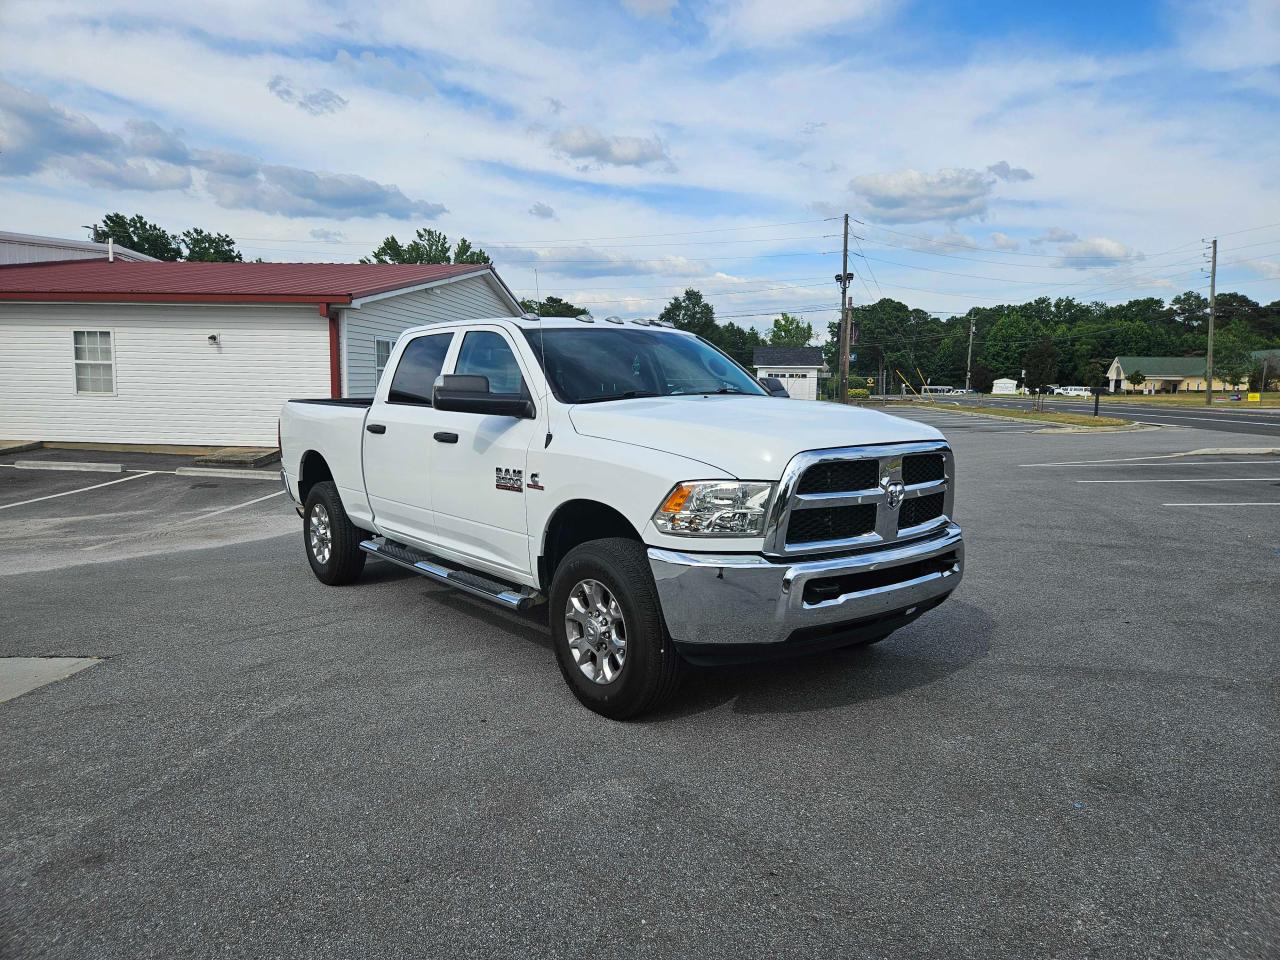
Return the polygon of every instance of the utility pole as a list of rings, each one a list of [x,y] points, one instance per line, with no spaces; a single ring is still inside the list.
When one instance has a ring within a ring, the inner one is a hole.
[[[848,385],[850,342],[850,316],[847,304],[847,292],[850,278],[848,264],[849,214],[843,215],[843,240],[842,273],[835,278],[840,285],[840,308],[839,379],[840,403],[849,404]]]
[[[1207,375],[1206,388],[1206,405],[1212,405],[1214,372],[1213,357],[1213,340],[1215,321],[1216,269],[1218,241],[1216,237],[1212,240],[1211,251],[1211,264],[1209,310],[1209,320],[1207,344],[1207,356],[1206,371]]]
[[[971,375],[972,353],[973,340],[976,327],[976,318],[971,318],[966,366],[966,371],[965,388],[967,392],[971,387]]]

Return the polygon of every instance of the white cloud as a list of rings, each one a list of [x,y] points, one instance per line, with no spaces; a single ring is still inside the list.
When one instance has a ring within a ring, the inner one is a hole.
[[[657,165],[668,171],[675,169],[665,145],[657,137],[615,136],[606,135],[593,128],[584,125],[559,130],[552,135],[551,143],[554,148],[569,158],[593,164],[642,167]]]
[[[754,47],[773,47],[785,45],[815,34],[828,36],[876,21],[896,4],[883,0],[845,0],[839,4],[824,0],[789,0],[785,4],[773,0],[731,0],[715,5],[707,18],[713,32],[730,44]]]
[[[1017,250],[1020,245],[1016,239],[1012,238],[1005,233],[999,231],[990,233],[990,240],[994,247],[1001,250]]]
[[[0,172],[16,176],[33,175],[49,168],[94,187],[154,191],[186,190],[194,185],[197,173],[205,190],[217,205],[234,209],[251,209],[289,217],[326,216],[338,219],[384,215],[401,218],[435,219],[447,210],[442,204],[410,199],[397,187],[357,175],[316,171],[280,164],[268,164],[247,155],[220,150],[190,149],[179,135],[151,121],[126,120],[129,140],[102,128],[89,118],[70,111],[40,95],[0,82]]]
[[[1127,261],[1143,259],[1143,255],[1119,241],[1102,236],[1059,244],[1058,252],[1062,258],[1060,264],[1080,269],[1089,269]]]
[[[329,243],[338,243],[344,241],[345,237],[344,233],[340,231],[322,228],[314,228],[309,231],[309,235],[312,239]]]
[[[1027,181],[1033,179],[1033,174],[1024,168],[1011,166],[1007,161],[1001,160],[995,164],[988,166],[987,171],[998,179],[1007,182]]]
[[[970,169],[944,169],[931,174],[911,169],[855,177],[849,185],[862,199],[869,215],[877,220],[889,223],[911,223],[938,220],[954,220],[985,215],[994,180],[986,172]]]
[[[538,268],[538,272],[567,277],[640,276],[648,275],[698,277],[708,274],[706,263],[680,256],[667,255],[654,257],[620,255],[601,248],[583,245],[536,248],[513,246],[491,251],[499,265],[512,264]]]
[[[547,204],[540,201],[535,201],[530,207],[528,212],[533,216],[542,219],[556,219],[556,214],[554,208]]]
[[[1068,243],[1078,240],[1078,235],[1072,232],[1056,226],[1047,228],[1040,234],[1031,240],[1031,244],[1054,243]]]
[[[1270,279],[1280,279],[1280,260],[1262,260],[1251,265],[1254,270],[1261,276]]]
[[[291,104],[312,115],[319,115],[340,111],[348,105],[348,101],[330,89],[322,88],[303,93],[296,90],[292,82],[282,75],[275,75],[267,84],[268,90],[285,103]]]

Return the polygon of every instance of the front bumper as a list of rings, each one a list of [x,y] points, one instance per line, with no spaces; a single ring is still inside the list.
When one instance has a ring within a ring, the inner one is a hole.
[[[647,552],[669,633],[678,643],[719,645],[780,644],[796,636],[839,630],[842,625],[876,621],[900,623],[938,603],[958,585],[962,576],[964,556],[961,527],[949,522],[941,536],[837,559],[777,562],[758,555],[704,554],[649,548]]]

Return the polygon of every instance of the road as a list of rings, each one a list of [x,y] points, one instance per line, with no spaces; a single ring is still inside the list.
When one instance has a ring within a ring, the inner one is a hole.
[[[582,709],[562,683],[544,617],[511,615],[377,561],[350,587],[321,586],[304,561],[299,522],[274,482],[174,476],[159,461],[128,477],[0,470],[0,656],[94,658],[80,671],[0,705],[0,958],[358,957],[377,958],[984,958],[1234,959],[1280,957],[1280,812],[1276,792],[1276,581],[1280,573],[1280,457],[1169,457],[1194,448],[1249,445],[1249,438],[1189,429],[1047,436],[1016,422],[918,408],[907,415],[942,426],[954,444],[969,566],[955,596],[879,646],[760,665],[696,671],[669,709],[634,723],[612,723]]]
[[[1200,429],[1280,438],[1280,409],[1265,409],[1252,412],[1236,409],[1171,406],[1155,404],[1126,403],[1109,403],[1105,397],[1101,401],[1099,414],[1172,426],[1192,427]],[[1031,409],[1032,399],[1003,399],[988,397],[965,398],[947,397],[938,399],[940,403],[956,402],[973,405],[995,405]],[[1093,414],[1093,401],[1048,400],[1045,409],[1064,412]]]

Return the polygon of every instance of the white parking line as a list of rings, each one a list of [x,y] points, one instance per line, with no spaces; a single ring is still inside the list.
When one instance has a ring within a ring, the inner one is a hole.
[[[244,502],[221,508],[179,521],[167,525],[164,529],[169,530],[249,506],[284,494],[285,490],[280,490],[273,493]],[[101,549],[144,536],[151,536],[157,531],[141,531],[141,532],[83,547],[83,551],[91,551]]]
[[[1231,478],[1200,478],[1156,479],[1084,480],[1076,480],[1075,482],[1085,484],[1115,484],[1180,483],[1208,483],[1231,482],[1257,482],[1280,481],[1280,477],[1271,477]]]
[[[1255,465],[1267,467],[1273,467],[1280,463],[1275,460],[1186,460],[1181,462],[1100,462],[1087,464],[1092,467],[1184,467],[1233,465]],[[1019,466],[1082,465],[1086,464],[1033,464]]]
[[[152,475],[152,470],[135,474],[118,479],[58,493],[9,504],[0,505],[0,510],[8,509],[42,501],[89,491],[103,487],[133,480]]]
[[[285,490],[280,490],[273,493],[237,504],[214,510],[176,523],[171,526],[179,526],[184,525],[246,507],[284,494]]]
[[[1187,502],[1179,503],[1165,503],[1161,506],[1172,507],[1249,507],[1272,506],[1280,506],[1280,501],[1273,502],[1218,502],[1196,503]]]

